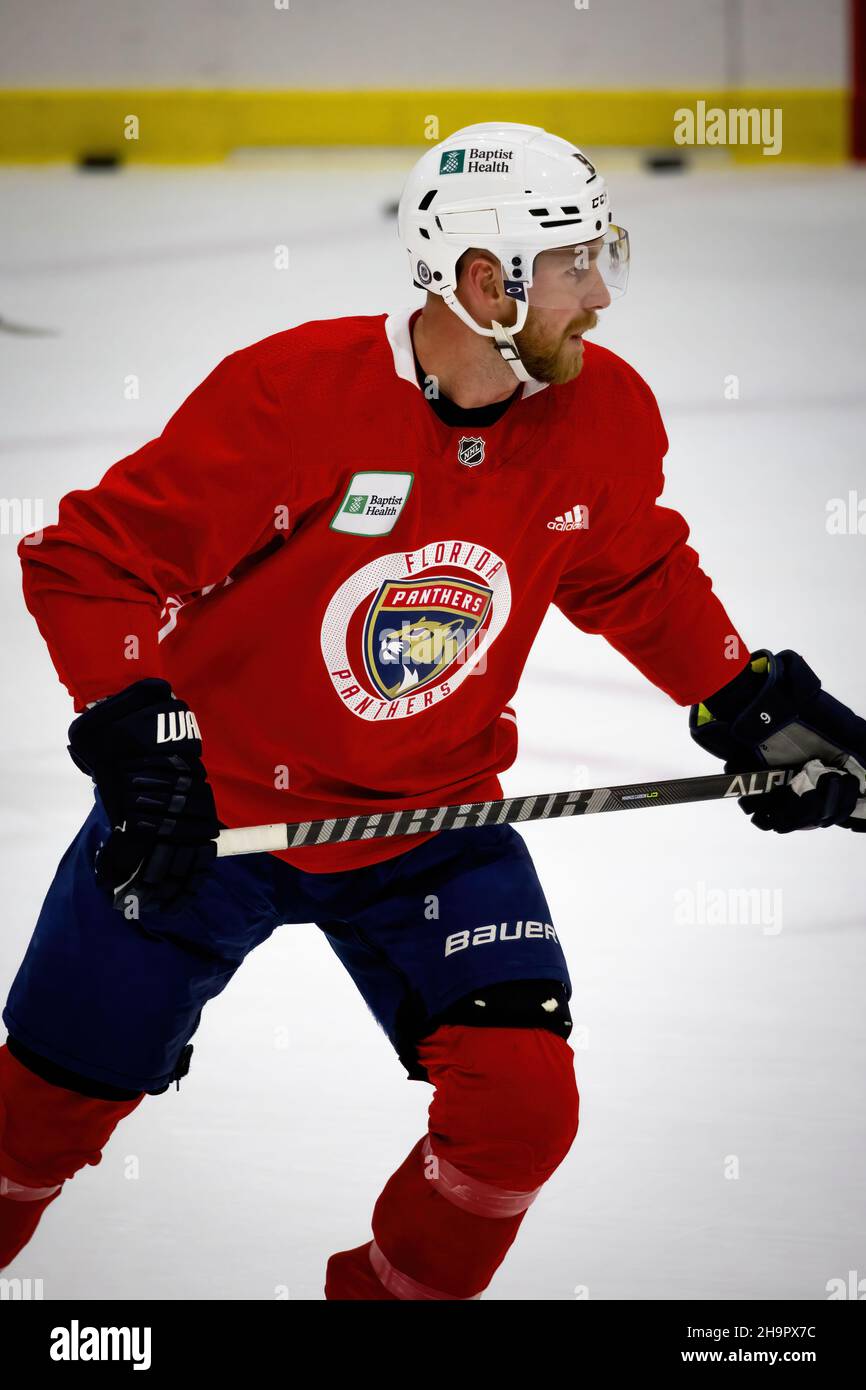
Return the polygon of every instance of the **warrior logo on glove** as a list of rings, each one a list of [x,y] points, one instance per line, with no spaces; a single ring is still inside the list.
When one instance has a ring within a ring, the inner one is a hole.
[[[137,911],[172,910],[193,896],[216,855],[215,838],[219,829],[213,794],[201,759],[202,745],[196,717],[163,680],[148,678],[88,708],[69,728],[69,751],[76,764],[93,778],[114,830],[98,852],[95,868],[98,882],[112,893],[114,906],[124,912],[133,897]]]

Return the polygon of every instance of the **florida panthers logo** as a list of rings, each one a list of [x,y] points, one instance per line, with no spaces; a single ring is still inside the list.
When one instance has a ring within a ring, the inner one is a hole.
[[[461,659],[465,660],[490,615],[493,593],[489,587],[464,581],[446,573],[422,578],[416,581],[388,579],[382,584],[367,616],[364,649],[366,671],[377,691],[390,700],[445,679],[450,671]]]
[[[510,612],[511,594],[505,562],[491,550],[464,540],[434,543],[412,552],[399,552],[373,560],[347,579],[332,597],[322,623],[322,651],[336,692],[356,716],[368,720],[401,718],[420,713],[452,694],[479,663],[487,648],[503,628]]]

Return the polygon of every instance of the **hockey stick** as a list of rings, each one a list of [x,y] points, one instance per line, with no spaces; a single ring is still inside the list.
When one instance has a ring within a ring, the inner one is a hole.
[[[216,840],[218,857],[282,850],[297,847],[440,831],[450,829],[530,821],[655,806],[683,804],[763,793],[784,784],[796,775],[797,769],[767,769],[739,774],[716,774],[603,788],[546,793],[456,805],[365,813],[347,817],[298,823],[262,825],[222,830]]]

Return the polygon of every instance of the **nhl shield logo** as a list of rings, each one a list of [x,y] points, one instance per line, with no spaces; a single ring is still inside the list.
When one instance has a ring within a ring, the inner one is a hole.
[[[461,436],[458,445],[458,461],[468,467],[475,467],[483,461],[485,448],[485,442],[482,437],[474,436]]]

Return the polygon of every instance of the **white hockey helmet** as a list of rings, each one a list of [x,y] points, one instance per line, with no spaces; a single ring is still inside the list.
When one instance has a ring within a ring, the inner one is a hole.
[[[613,224],[604,180],[584,153],[574,145],[533,125],[501,122],[466,126],[425,152],[409,173],[398,207],[398,236],[407,250],[415,286],[441,296],[455,314],[475,332],[490,337],[520,380],[530,380],[512,336],[525,325],[529,302],[545,308],[543,296],[532,290],[536,255],[551,248],[574,247],[576,266],[587,269],[586,243],[602,238],[602,248],[595,262],[612,295],[625,292],[630,254],[627,231]],[[477,323],[456,296],[456,263],[470,246],[488,250],[500,260],[505,292],[517,305],[516,321],[510,328],[496,322],[489,329]]]

